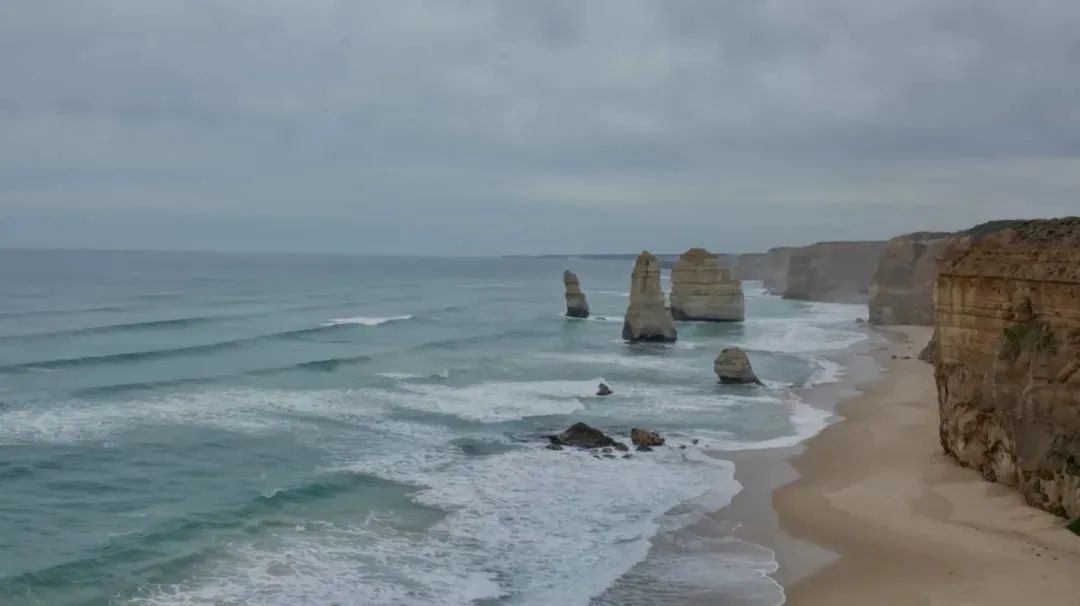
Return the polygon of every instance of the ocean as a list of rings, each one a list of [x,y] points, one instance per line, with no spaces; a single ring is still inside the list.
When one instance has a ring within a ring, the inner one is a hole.
[[[620,338],[632,262],[539,258],[471,259],[132,252],[0,251],[0,604],[299,604],[384,605],[679,604],[681,595],[718,590],[734,604],[777,604],[783,593],[767,575],[776,565],[769,550],[726,537],[660,551],[652,546],[727,504],[740,488],[722,451],[793,446],[826,426],[830,414],[805,403],[806,388],[837,381],[845,370],[836,355],[867,338],[853,320],[866,312],[863,306],[788,301],[764,294],[759,282],[744,282],[748,319],[742,324],[679,324],[679,341],[672,345],[627,345]],[[660,431],[670,446],[613,460],[574,450],[549,451],[545,437],[581,420],[627,441],[631,426]],[[722,347],[745,347],[764,386],[717,385],[711,363]],[[562,272],[567,268],[578,274],[594,315],[586,320],[564,318]],[[605,399],[593,396],[601,380],[616,392]]]

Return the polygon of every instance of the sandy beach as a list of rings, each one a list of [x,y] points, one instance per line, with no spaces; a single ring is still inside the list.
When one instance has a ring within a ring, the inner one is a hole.
[[[837,414],[844,418],[807,442],[804,452],[790,461],[799,478],[772,493],[780,530],[769,542],[783,570],[817,569],[809,574],[779,575],[789,604],[988,605],[1001,604],[1080,605],[1080,538],[1063,528],[1063,520],[1025,505],[1019,496],[1006,487],[985,482],[977,473],[960,467],[942,454],[938,440],[936,395],[931,366],[914,358],[931,333],[929,328],[904,327],[887,331],[888,347],[875,353],[886,370],[883,378],[838,406]]]

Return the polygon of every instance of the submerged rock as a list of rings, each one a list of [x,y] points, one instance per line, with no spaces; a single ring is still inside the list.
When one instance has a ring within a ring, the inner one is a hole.
[[[576,275],[568,270],[564,272],[564,279],[566,306],[566,316],[578,318],[587,318],[589,315],[589,307],[585,296],[581,290],[579,281]]]
[[[612,394],[614,392],[604,383],[600,383],[598,387],[597,396],[607,396]]]
[[[631,442],[636,446],[660,446],[664,445],[665,441],[658,433],[639,428],[632,428],[630,434]]]
[[[580,421],[556,436],[548,437],[553,444],[590,449],[616,446],[618,443],[598,429],[581,422]]]
[[[718,377],[720,382],[726,384],[762,384],[753,371],[750,361],[745,351],[737,347],[723,349],[714,362],[714,371]]]
[[[743,293],[741,283],[733,274],[729,267],[721,263],[717,256],[702,248],[692,248],[682,255],[671,272],[671,316],[677,321],[743,321],[745,317]]]
[[[631,342],[674,342],[677,338],[677,332],[670,313],[666,307],[664,294],[661,287],[661,268],[655,256],[646,251],[638,257],[632,274],[629,305],[624,319],[623,338]]]

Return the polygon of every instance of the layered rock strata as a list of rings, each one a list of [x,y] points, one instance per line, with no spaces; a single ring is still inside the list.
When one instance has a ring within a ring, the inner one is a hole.
[[[722,350],[714,362],[714,371],[718,378],[720,383],[727,384],[761,384],[753,370],[748,356],[743,349],[735,347]]]
[[[784,298],[817,301],[864,303],[868,300],[871,277],[876,269],[878,259],[885,248],[885,242],[823,242],[791,251]]]
[[[940,412],[940,439],[944,451],[990,480],[1017,487],[1029,504],[1069,518],[1080,518],[1080,217],[1047,221],[1032,221],[984,236],[974,235],[970,243],[942,262],[936,282],[935,311],[937,338],[933,354]]]
[[[566,316],[578,318],[587,318],[589,315],[589,309],[586,297],[581,290],[579,280],[575,274],[567,269],[563,276],[565,289],[566,311]]]
[[[888,241],[872,277],[869,290],[869,322],[879,325],[932,325],[934,320],[933,292],[937,274],[938,263],[957,238],[952,233],[921,232],[895,237]]]
[[[632,342],[650,341],[655,342],[674,342],[677,338],[677,332],[670,313],[666,306],[665,298],[661,285],[661,269],[656,257],[644,250],[639,256],[632,271],[629,305],[625,316],[622,335],[625,340]]]
[[[703,248],[692,248],[682,255],[672,271],[671,278],[671,316],[677,321],[743,321],[745,317],[744,297],[740,281],[736,279],[729,268],[721,263],[717,257]]]
[[[952,255],[959,249],[970,244],[972,240],[1017,225],[1017,221],[994,221],[963,231],[954,233],[932,232],[921,232],[904,235],[889,240],[879,260],[870,284],[869,317],[871,323],[881,325],[932,325],[934,321],[933,293],[939,265],[943,259]]]

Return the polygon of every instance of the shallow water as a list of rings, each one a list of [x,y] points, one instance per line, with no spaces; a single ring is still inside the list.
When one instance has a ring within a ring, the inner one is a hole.
[[[785,301],[760,294],[760,283],[746,282],[748,322],[733,325],[683,324],[674,346],[628,346],[619,339],[631,266],[624,262],[553,259],[429,259],[155,253],[0,252],[0,483],[0,604],[536,604],[641,603],[638,589],[663,577],[674,593],[699,584],[722,585],[749,604],[771,600],[768,551],[724,540],[684,546],[681,557],[639,567],[655,538],[726,504],[739,489],[730,463],[707,455],[707,450],[792,445],[824,427],[828,415],[801,402],[797,388],[836,380],[844,369],[826,357],[865,338],[852,322],[862,307]],[[677,446],[610,461],[581,452],[546,450],[543,437],[580,419],[622,436],[634,425],[658,430]],[[766,387],[719,386],[710,370],[717,351],[730,344],[747,348]],[[564,319],[561,274],[568,267],[578,273],[594,313],[589,320]],[[616,390],[608,399],[592,396],[601,379]]]

